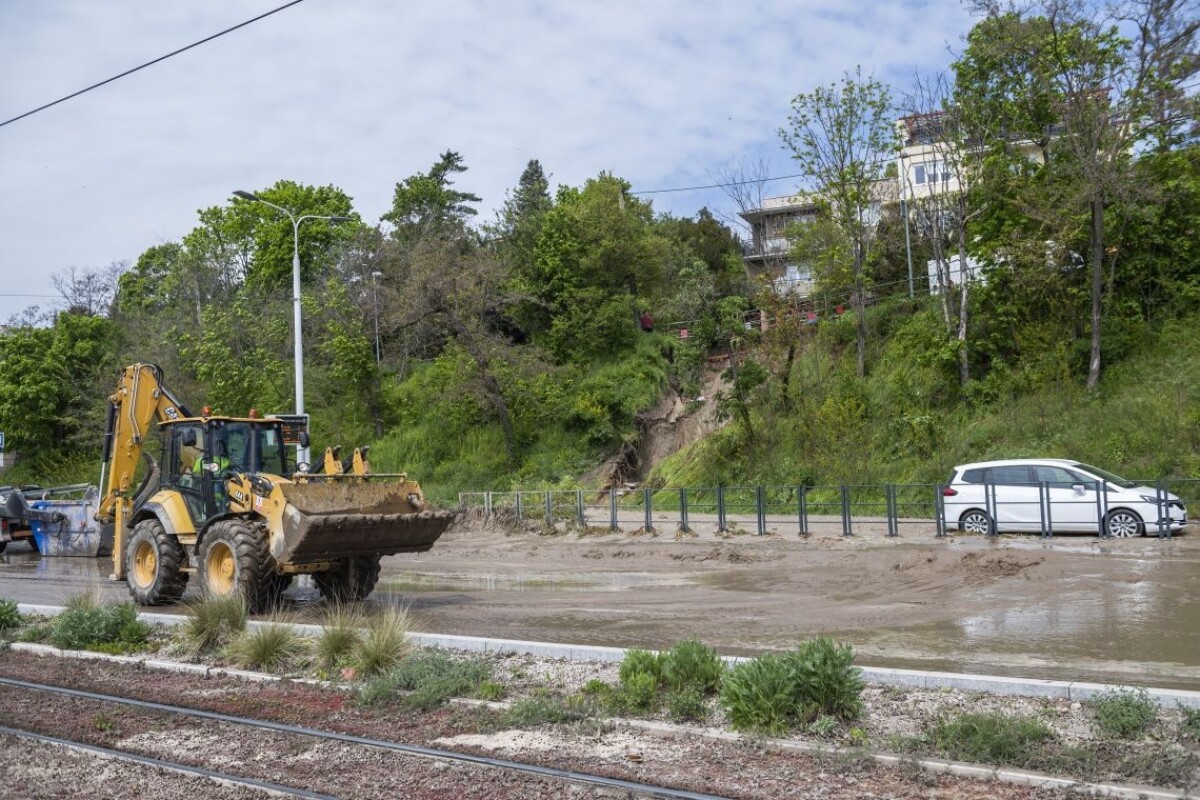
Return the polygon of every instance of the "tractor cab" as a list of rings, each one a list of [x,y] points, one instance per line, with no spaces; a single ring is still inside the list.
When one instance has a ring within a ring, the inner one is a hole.
[[[292,471],[282,421],[278,419],[203,417],[163,422],[164,443],[162,487],[179,491],[198,530],[207,519],[230,510],[226,479],[235,474],[289,475]]]

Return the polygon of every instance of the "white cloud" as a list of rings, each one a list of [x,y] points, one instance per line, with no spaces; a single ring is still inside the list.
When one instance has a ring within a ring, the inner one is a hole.
[[[762,153],[783,175],[793,171],[775,136],[794,94],[833,80],[857,64],[900,87],[918,70],[944,67],[951,59],[945,48],[965,33],[971,22],[956,0],[847,4],[762,0],[751,3],[611,0],[607,2],[413,2],[309,0],[263,21],[0,130],[0,231],[0,293],[51,294],[49,274],[71,265],[102,266],[116,260],[134,260],[148,246],[183,236],[196,224],[195,210],[224,202],[233,188],[261,189],[281,178],[345,188],[367,220],[386,212],[396,181],[429,167],[446,148],[462,152],[469,168],[459,185],[484,197],[485,215],[502,201],[529,158],[539,158],[556,183],[577,184],[607,168],[643,189],[708,183],[712,168],[739,155]],[[6,118],[279,5],[279,0],[221,0],[185,5],[116,0],[62,0],[51,4],[0,4],[0,117]],[[717,192],[657,196],[655,207],[684,215],[721,200]],[[0,321],[32,301],[0,297]]]

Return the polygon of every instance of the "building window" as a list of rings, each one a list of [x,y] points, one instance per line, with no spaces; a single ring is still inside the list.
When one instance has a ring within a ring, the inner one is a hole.
[[[913,170],[914,174],[914,183],[918,185],[924,184],[926,180],[926,169],[924,165],[916,165]]]

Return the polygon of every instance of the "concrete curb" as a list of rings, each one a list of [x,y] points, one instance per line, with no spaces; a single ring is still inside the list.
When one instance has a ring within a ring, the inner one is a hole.
[[[889,754],[862,752],[876,762],[886,766],[911,764],[932,773],[1039,788],[1071,790],[1098,797],[1110,797],[1125,800],[1185,800],[1193,795],[1173,790],[1108,783],[1090,783],[1028,771],[985,766],[939,759],[917,759]],[[85,651],[73,651],[32,643],[15,642],[9,645],[10,649],[42,656],[106,661],[140,666],[147,669],[228,677],[259,683],[288,681],[327,688],[348,688],[331,682],[305,678],[294,679],[252,671],[115,655]],[[702,738],[731,742],[751,741],[750,737],[735,732],[694,730],[670,723],[620,718],[607,721],[666,738]],[[844,755],[859,752],[850,748],[786,739],[754,739],[775,751],[828,755]],[[451,698],[450,704],[500,709],[511,708],[509,701],[486,701],[469,698]]]
[[[1072,702],[1085,700],[1099,694],[1123,688],[1144,688],[1150,698],[1163,707],[1185,706],[1200,709],[1200,691],[1140,687],[1136,684],[1108,684],[1074,681],[1062,681],[875,667],[861,667],[864,680],[870,684],[929,689],[952,689],[1001,695],[1040,697]],[[579,661],[619,662],[625,657],[626,649],[622,648],[413,632],[409,636],[417,645],[483,653],[507,653]],[[187,618],[180,615],[143,612],[138,615],[143,621],[172,626],[182,624]],[[20,613],[54,616],[64,609],[58,606],[19,604]],[[294,630],[307,635],[320,635],[322,627],[314,624],[292,623]],[[731,656],[724,659],[730,666],[744,662],[748,658]],[[250,627],[273,623],[251,620]]]

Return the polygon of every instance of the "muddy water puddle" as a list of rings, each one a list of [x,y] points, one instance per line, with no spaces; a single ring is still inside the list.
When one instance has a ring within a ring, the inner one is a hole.
[[[453,591],[464,592],[535,592],[540,591],[573,592],[618,592],[634,590],[642,591],[692,585],[696,581],[693,575],[678,573],[670,574],[639,572],[563,572],[496,574],[453,574],[406,571],[388,575],[379,582],[379,590],[391,592],[414,593]]]

